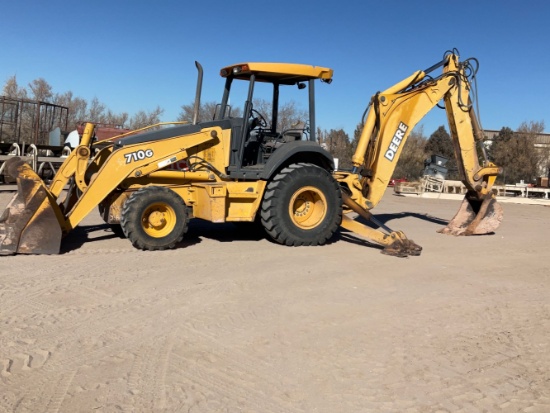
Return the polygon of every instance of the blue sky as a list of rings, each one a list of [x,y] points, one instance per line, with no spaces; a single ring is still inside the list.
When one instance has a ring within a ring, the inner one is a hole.
[[[317,85],[317,125],[324,129],[343,129],[351,136],[372,94],[385,89],[419,69],[424,69],[439,61],[447,49],[458,48],[462,58],[476,57],[480,63],[478,81],[481,122],[485,129],[516,128],[524,121],[544,121],[550,131],[550,83],[547,76],[550,71],[550,31],[547,20],[550,15],[550,2],[542,0],[508,1],[471,0],[451,1],[359,0],[335,2],[290,0],[238,2],[214,0],[190,2],[186,1],[97,0],[93,2],[49,0],[42,2],[23,0],[14,1],[0,0],[0,85],[15,74],[21,87],[42,76],[59,94],[68,91],[88,100],[96,97],[114,112],[127,112],[131,115],[139,110],[152,110],[157,106],[164,108],[163,121],[176,120],[182,104],[192,103],[196,85],[195,59],[204,66],[203,101],[219,101],[223,84],[218,72],[222,66],[245,61],[280,61],[326,66],[335,70],[332,85]],[[444,111],[435,108],[421,123],[427,136],[446,122]]]

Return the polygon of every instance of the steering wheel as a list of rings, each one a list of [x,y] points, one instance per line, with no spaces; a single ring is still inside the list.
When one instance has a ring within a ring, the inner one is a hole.
[[[261,113],[254,109],[251,109],[251,113],[253,117],[252,124],[254,125],[253,130],[256,126],[260,126],[261,128],[265,128],[269,125],[268,124],[266,120]]]

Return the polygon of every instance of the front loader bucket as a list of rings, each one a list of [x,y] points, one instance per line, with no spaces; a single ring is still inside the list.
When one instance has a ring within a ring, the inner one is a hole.
[[[62,231],[58,218],[61,214],[55,200],[42,181],[29,165],[16,156],[6,162],[6,169],[11,176],[17,179],[18,190],[0,217],[0,255],[10,255],[18,253],[27,254],[58,254],[60,250]]]
[[[440,233],[452,235],[482,235],[492,233],[498,228],[503,218],[503,210],[490,193],[481,200],[474,196],[467,194],[460,207],[458,212],[445,228],[438,231]]]

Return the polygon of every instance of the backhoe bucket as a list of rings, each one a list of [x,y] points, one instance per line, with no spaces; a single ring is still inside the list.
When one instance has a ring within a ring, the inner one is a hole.
[[[0,217],[0,255],[12,255],[17,253],[28,254],[58,254],[60,250],[62,231],[58,217],[61,213],[55,199],[38,176],[29,165],[17,156],[5,162],[7,171],[12,177],[17,179],[18,190]]]
[[[482,235],[492,233],[498,228],[503,218],[503,210],[490,193],[481,200],[467,194],[460,207],[458,212],[446,227],[438,231],[440,233],[458,236],[461,235]]]

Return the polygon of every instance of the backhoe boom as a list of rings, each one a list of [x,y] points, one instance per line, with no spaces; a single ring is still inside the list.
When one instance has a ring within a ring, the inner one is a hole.
[[[366,119],[357,147],[352,159],[354,167],[351,173],[337,172],[336,177],[353,202],[368,211],[376,206],[382,198],[388,185],[404,147],[406,141],[416,124],[443,99],[461,178],[468,190],[467,198],[469,206],[464,206],[459,213],[442,232],[457,235],[486,233],[494,231],[502,219],[502,211],[495,202],[491,190],[497,175],[503,170],[487,160],[483,151],[484,160],[483,165],[479,165],[479,157],[476,145],[480,129],[472,107],[472,100],[470,96],[472,85],[468,76],[476,75],[469,60],[460,63],[458,54],[454,51],[447,54],[443,60],[424,71],[417,71],[407,78],[382,92],[376,93],[370,101]],[[427,73],[443,66],[442,74],[436,78],[428,77]]]

